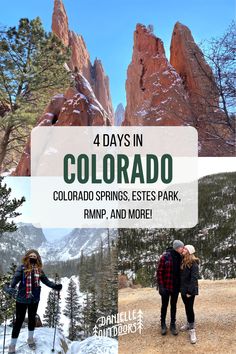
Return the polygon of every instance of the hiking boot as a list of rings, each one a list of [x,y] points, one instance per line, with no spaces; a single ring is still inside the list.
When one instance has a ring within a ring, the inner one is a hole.
[[[189,324],[190,323],[186,323],[186,324],[180,327],[180,331],[186,331],[190,329]]]
[[[178,335],[178,330],[177,332],[176,325],[174,324],[170,324],[170,330],[173,335]]]
[[[161,323],[161,333],[162,335],[166,335],[167,331],[167,328],[166,323]]]
[[[9,345],[8,354],[16,354],[15,347],[15,345]]]
[[[195,329],[191,329],[190,331],[189,329],[190,340],[191,344],[195,344],[197,342],[196,333]]]
[[[29,347],[32,349],[36,349],[36,344],[34,338],[28,338],[27,342]]]

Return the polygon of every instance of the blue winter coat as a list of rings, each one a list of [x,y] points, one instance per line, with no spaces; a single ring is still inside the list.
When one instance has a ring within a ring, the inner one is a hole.
[[[41,286],[35,287],[33,288],[32,295],[34,295],[30,298],[26,298],[26,279],[24,271],[24,267],[22,265],[17,268],[17,269],[10,284],[10,288],[15,288],[18,283],[19,283],[18,292],[17,291],[16,301],[22,303],[38,303],[40,300]],[[43,271],[41,271],[41,274],[39,278],[45,285],[53,289],[54,289],[56,284],[55,283],[50,281],[47,277]]]

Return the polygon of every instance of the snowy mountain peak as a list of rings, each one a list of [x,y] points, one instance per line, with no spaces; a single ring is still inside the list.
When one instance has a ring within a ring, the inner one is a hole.
[[[121,126],[122,123],[124,119],[125,111],[124,107],[122,103],[120,103],[117,107],[115,113],[115,125],[117,126]]]
[[[43,233],[42,229],[36,228],[31,224],[19,223],[17,231],[10,233],[4,233],[1,238],[0,247],[0,256],[2,261],[1,263],[3,270],[8,270],[11,263],[17,263],[21,262],[22,257],[27,250],[32,248],[36,248],[40,254],[44,263],[51,262],[56,262],[77,259],[80,257],[82,251],[84,255],[89,255],[100,248],[101,242],[103,243],[104,247],[107,247],[108,238],[112,241],[117,237],[117,231],[113,229],[107,230],[109,229],[73,229],[71,232],[60,239],[53,242],[48,242]]]

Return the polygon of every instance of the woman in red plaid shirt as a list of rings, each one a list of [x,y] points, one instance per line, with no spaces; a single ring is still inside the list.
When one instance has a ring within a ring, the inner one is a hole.
[[[59,291],[62,289],[62,285],[50,281],[42,270],[42,261],[40,255],[36,250],[32,249],[26,253],[22,260],[22,265],[18,267],[9,286],[5,289],[7,293],[16,298],[16,320],[13,326],[11,344],[10,343],[8,354],[15,354],[15,348],[18,336],[24,320],[25,318],[26,312],[28,309],[28,344],[31,349],[35,349],[35,342],[33,337],[37,310],[40,299],[40,295],[41,289],[40,282],[55,290]],[[14,287],[19,283],[18,292]]]

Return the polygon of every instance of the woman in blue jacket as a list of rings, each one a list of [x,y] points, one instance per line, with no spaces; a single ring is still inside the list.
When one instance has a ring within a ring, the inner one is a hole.
[[[41,282],[53,289],[59,291],[62,289],[62,285],[50,281],[42,270],[42,260],[37,250],[31,249],[25,255],[22,260],[22,265],[17,268],[9,287],[7,287],[5,291],[16,298],[16,319],[13,325],[12,337],[8,353],[11,354],[15,354],[15,346],[23,323],[25,318],[26,312],[28,309],[28,344],[30,348],[35,349],[34,333],[36,316],[40,297],[41,288],[40,284]],[[14,288],[19,284],[18,291]]]

